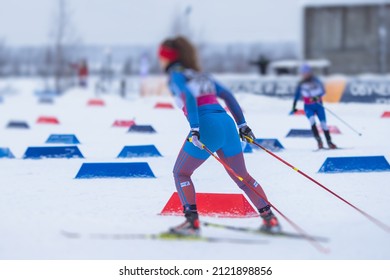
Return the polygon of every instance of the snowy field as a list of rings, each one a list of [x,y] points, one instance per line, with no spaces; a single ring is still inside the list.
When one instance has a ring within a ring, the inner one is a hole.
[[[86,90],[74,90],[57,99],[53,105],[40,105],[33,93],[39,83],[35,81],[1,81],[0,88],[7,85],[14,87],[14,94],[4,95],[4,102],[0,104],[0,147],[9,147],[17,159],[0,159],[0,259],[386,259],[390,259],[390,235],[374,225],[356,211],[261,150],[245,155],[248,170],[263,186],[272,202],[289,217],[311,234],[325,236],[331,240],[324,245],[331,250],[329,254],[322,254],[312,247],[307,241],[254,235],[204,227],[201,231],[205,236],[261,240],[268,243],[249,244],[143,240],[103,240],[87,238],[90,233],[158,233],[183,221],[183,217],[158,215],[175,190],[172,175],[175,158],[188,131],[188,125],[180,110],[158,110],[153,108],[157,101],[172,102],[170,98],[140,98],[136,95],[125,100],[115,95],[103,95],[106,107],[87,107],[87,100],[94,97],[94,92]],[[338,126],[342,134],[333,136],[334,143],[346,149],[331,151],[312,152],[317,147],[313,138],[284,138],[291,128],[309,129],[308,120],[302,116],[288,116],[293,100],[282,100],[237,93],[237,97],[244,110],[248,123],[258,138],[278,138],[287,149],[277,154],[343,197],[384,222],[390,225],[390,172],[324,174],[316,173],[327,157],[383,155],[390,161],[390,119],[380,119],[384,110],[390,111],[390,105],[344,104],[325,104],[364,135],[360,137],[328,113],[328,124]],[[75,176],[83,162],[125,162],[148,161],[157,179],[113,179],[75,180]],[[21,159],[28,146],[50,146],[44,142],[51,133],[76,134],[82,143],[78,146],[86,159],[63,159],[25,160]],[[241,193],[215,159],[210,159],[192,176],[198,192]],[[124,145],[154,144],[164,156],[160,158],[115,159]],[[134,119],[137,124],[151,124],[159,133],[148,135],[127,133],[127,128],[112,128],[115,119]],[[241,226],[259,227],[260,218],[243,218],[227,219],[203,217],[201,220]],[[9,120],[26,120],[31,126],[30,130],[5,129]],[[61,125],[44,125],[35,123],[39,116],[56,116]],[[81,233],[84,237],[76,239],[64,238],[62,230]],[[280,217],[281,225],[288,231],[294,230]]]

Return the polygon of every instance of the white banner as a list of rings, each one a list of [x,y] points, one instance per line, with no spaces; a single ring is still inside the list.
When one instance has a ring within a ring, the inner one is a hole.
[[[0,279],[9,280],[35,279],[40,280],[74,280],[78,279],[89,280],[163,279],[259,279],[286,280],[290,279],[309,280],[357,279],[365,279],[386,280],[390,279],[390,261],[385,260],[375,261],[341,261],[329,260],[313,261],[309,260],[305,261],[287,260],[283,261],[265,260],[229,261],[215,260],[179,260],[162,261],[158,260],[151,260],[89,261],[34,261],[0,261]]]

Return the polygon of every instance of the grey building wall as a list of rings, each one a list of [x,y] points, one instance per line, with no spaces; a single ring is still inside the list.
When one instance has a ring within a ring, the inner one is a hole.
[[[306,7],[304,13],[304,32],[305,58],[310,59],[328,58],[332,63],[331,72],[351,74],[368,72],[375,73],[390,72],[390,5],[373,5],[339,6],[332,6]]]

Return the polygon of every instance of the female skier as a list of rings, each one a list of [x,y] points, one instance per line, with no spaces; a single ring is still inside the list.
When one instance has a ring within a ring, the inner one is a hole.
[[[338,147],[332,142],[330,134],[329,129],[326,122],[326,116],[324,108],[322,104],[322,98],[325,94],[325,89],[321,81],[316,77],[313,74],[311,67],[307,65],[302,65],[300,71],[302,75],[302,79],[297,87],[292,109],[291,114],[293,114],[297,111],[296,106],[297,102],[302,96],[304,101],[304,110],[306,115],[310,122],[312,132],[318,144],[318,149],[324,149],[323,143],[318,131],[315,120],[315,114],[320,121],[321,127],[324,132],[327,143],[330,149],[335,149]]]
[[[191,177],[193,173],[200,165],[206,161],[209,155],[203,148],[203,144],[214,152],[248,183],[259,191],[265,199],[267,199],[262,187],[247,173],[239,136],[237,132],[236,123],[239,130],[240,137],[245,141],[247,136],[255,141],[255,136],[247,125],[241,109],[238,103],[231,92],[216,81],[209,75],[201,71],[199,66],[195,48],[186,38],[180,36],[175,38],[165,40],[160,46],[158,55],[161,67],[167,74],[169,78],[169,87],[176,100],[177,105],[184,111],[190,126],[190,131],[176,161],[173,172],[176,188],[183,206],[183,210],[186,221],[179,225],[170,229],[171,233],[182,235],[198,235],[200,231],[200,224],[197,210],[195,189]],[[235,182],[246,194],[258,210],[263,220],[260,230],[276,233],[281,230],[279,223],[266,201],[254,191],[235,177],[229,174]],[[234,116],[236,124],[217,101],[217,97],[223,99]]]

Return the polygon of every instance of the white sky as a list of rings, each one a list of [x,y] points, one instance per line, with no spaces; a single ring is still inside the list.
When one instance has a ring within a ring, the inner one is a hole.
[[[266,26],[264,19],[270,6],[275,9],[279,5],[285,7],[279,11],[286,17],[292,12],[287,7],[299,0],[182,0],[67,0],[73,11],[73,22],[80,36],[85,44],[109,44],[156,43],[169,34],[175,13],[183,13],[188,4],[192,6],[192,12],[189,17],[190,26],[196,36],[208,41],[221,42],[244,41],[275,40],[282,37],[286,40],[290,40],[292,36],[286,27],[274,20],[272,26]],[[56,0],[0,0],[0,38],[5,39],[8,45],[36,45],[43,44],[47,41]],[[270,27],[275,31],[270,33]],[[286,1],[291,3],[286,6]]]
[[[213,42],[250,42],[273,41],[299,41],[301,31],[300,8],[302,3],[310,2],[314,3],[341,2],[332,0],[68,0],[69,5],[73,11],[73,21],[75,28],[85,44],[125,45],[132,44],[154,44],[159,42],[169,34],[175,13],[184,13],[185,7],[192,5],[192,12],[189,17],[190,26],[197,38]],[[47,42],[54,11],[56,0],[0,0],[0,38],[5,39],[7,45],[41,45]],[[375,0],[342,0],[346,2],[379,2]]]

